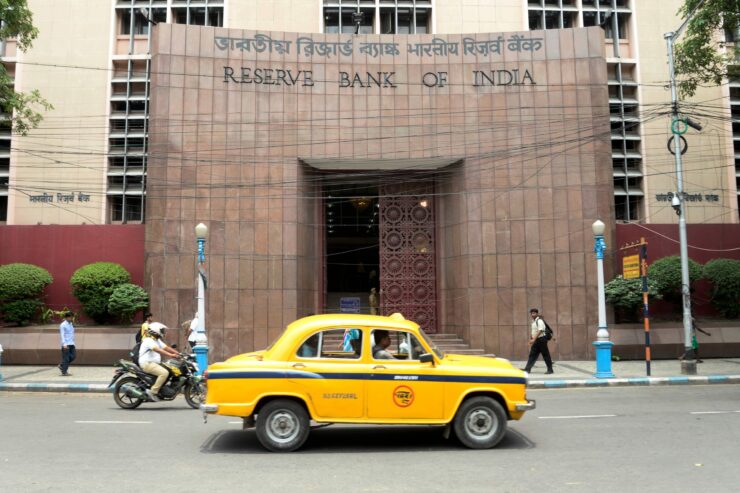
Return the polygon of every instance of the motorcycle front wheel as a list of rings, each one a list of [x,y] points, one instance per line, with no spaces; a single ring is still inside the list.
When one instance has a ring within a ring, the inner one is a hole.
[[[118,406],[124,409],[134,409],[141,405],[144,401],[143,399],[129,396],[124,392],[123,386],[128,385],[138,387],[138,380],[133,377],[124,377],[117,382],[113,390],[113,396],[114,400]]]
[[[183,392],[184,392],[184,396],[187,403],[190,407],[195,409],[199,409],[200,404],[205,403],[206,398],[206,394],[207,388],[205,382],[199,381],[187,385]]]

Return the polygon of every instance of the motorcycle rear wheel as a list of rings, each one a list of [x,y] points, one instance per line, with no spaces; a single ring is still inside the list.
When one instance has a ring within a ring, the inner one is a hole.
[[[145,400],[128,396],[122,389],[123,386],[127,384],[133,385],[138,387],[138,380],[133,377],[124,377],[117,382],[113,390],[113,397],[116,404],[123,409],[134,409],[141,405]]]
[[[200,381],[187,385],[183,391],[185,399],[187,403],[191,408],[195,409],[199,409],[200,404],[205,403],[206,397],[207,388],[204,382]]]

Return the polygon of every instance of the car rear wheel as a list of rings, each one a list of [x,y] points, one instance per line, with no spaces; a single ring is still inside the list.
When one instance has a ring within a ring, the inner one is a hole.
[[[462,444],[469,448],[478,449],[484,449],[491,448],[497,445],[503,437],[506,431],[507,421],[506,413],[500,404],[492,398],[483,396],[466,399],[460,407],[455,417],[453,425],[455,433]]]
[[[287,452],[296,450],[303,445],[308,436],[309,430],[309,417],[304,407],[297,402],[285,399],[279,399],[267,403],[259,412],[256,423],[256,431],[259,442],[268,450],[276,452]]]

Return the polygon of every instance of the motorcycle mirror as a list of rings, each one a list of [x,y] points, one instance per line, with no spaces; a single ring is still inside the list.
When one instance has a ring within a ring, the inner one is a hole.
[[[177,348],[177,344],[173,344],[172,343],[171,348],[175,349]]]

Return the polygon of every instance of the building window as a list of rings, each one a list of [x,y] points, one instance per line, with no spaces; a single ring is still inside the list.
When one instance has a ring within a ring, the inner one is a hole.
[[[614,39],[612,18],[608,16],[613,12],[617,13],[618,39],[627,39],[628,27],[628,22],[630,18],[629,4],[628,0],[583,0],[581,12],[583,21],[582,26],[578,25],[579,8],[575,0],[529,0],[528,5],[528,24],[530,30],[553,29],[603,25],[606,39]]]
[[[148,35],[150,23],[145,16],[149,15],[150,19],[155,23],[166,22],[166,8],[152,8],[150,12],[148,8],[127,7],[124,9],[119,9],[119,34],[124,35]],[[133,13],[133,23],[132,20],[132,11]]]
[[[730,108],[732,120],[732,134],[734,149],[734,161],[736,177],[736,189],[738,208],[740,213],[740,78],[733,78],[729,80],[730,92]]]
[[[109,215],[109,221],[113,223],[142,222],[144,217],[144,201],[142,196],[132,195],[115,195],[109,197],[108,201]]]
[[[198,25],[219,27],[223,27],[223,7],[191,7],[189,8],[173,8],[173,19],[174,23],[183,24]]]
[[[641,219],[644,202],[642,184],[643,177],[639,112],[639,104],[634,64],[618,62],[611,62],[607,64],[612,153],[612,166],[616,219],[630,221]],[[553,29],[602,25],[607,39],[614,39],[613,18],[609,15],[617,15],[617,38],[626,40],[631,13],[629,0],[582,0],[578,3],[574,0],[527,0],[529,30]],[[579,13],[581,14],[582,26],[578,26]]]
[[[359,34],[423,34],[431,32],[431,0],[325,0],[323,9],[324,33],[354,33],[356,29],[353,14],[359,11],[363,14]]]
[[[10,154],[12,139],[12,125],[11,114],[0,112],[0,222],[6,222],[8,211],[8,198],[10,167],[11,165]],[[11,85],[14,89],[14,82],[15,64],[6,62],[2,64],[7,74],[11,77],[13,81]]]

